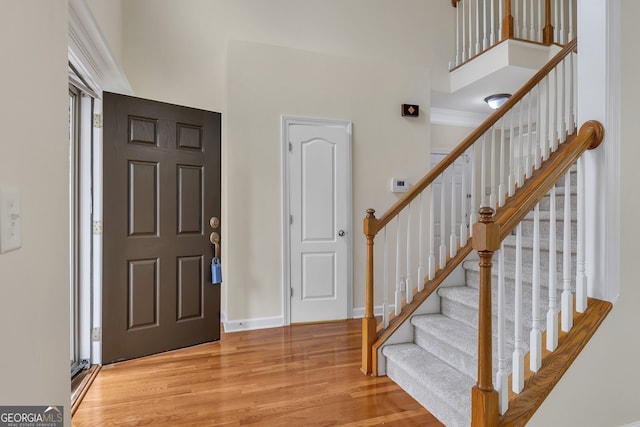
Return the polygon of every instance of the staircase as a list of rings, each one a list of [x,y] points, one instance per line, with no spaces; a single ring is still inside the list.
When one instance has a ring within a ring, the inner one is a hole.
[[[387,375],[397,383],[448,427],[471,426],[471,388],[476,384],[477,368],[478,312],[479,288],[479,266],[477,260],[466,260],[462,264],[465,274],[465,282],[455,286],[442,287],[437,291],[441,304],[441,313],[413,316],[410,321],[414,329],[414,339],[412,343],[395,344],[384,347],[383,353],[387,360]],[[515,325],[514,312],[516,268],[516,237],[515,233],[504,240],[505,259],[504,272],[506,313],[510,313],[505,320],[506,342],[504,365],[507,375],[511,373],[512,355],[515,345]],[[534,221],[532,212],[522,222],[522,279],[523,307],[531,307],[533,258]],[[550,196],[546,195],[540,202],[540,231],[541,245],[540,258],[542,270],[546,272],[549,259],[549,220]],[[557,185],[555,206],[557,211],[556,252],[557,265],[555,271],[562,271],[563,226],[562,222],[565,191],[562,179]],[[541,304],[540,311],[543,317],[547,314],[549,298],[548,277],[541,276],[541,300],[547,304]],[[494,305],[494,349],[493,356],[494,376],[499,365],[496,332],[498,323],[495,303]],[[571,175],[572,184],[570,188],[572,212],[575,212],[576,197],[575,170]],[[530,330],[532,325],[532,313],[525,310],[522,317],[524,331]],[[572,259],[575,259],[576,239],[576,222],[572,218]],[[529,334],[522,337],[522,350],[524,354],[529,352]],[[493,269],[494,283],[498,283],[498,270],[496,262]],[[493,301],[498,302],[497,287],[493,288]],[[557,302],[561,297],[561,288],[555,291]],[[562,277],[556,278],[560,284]],[[575,279],[572,284],[575,290]]]

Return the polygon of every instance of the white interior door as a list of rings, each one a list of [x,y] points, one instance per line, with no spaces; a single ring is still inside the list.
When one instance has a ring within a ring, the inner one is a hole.
[[[350,124],[325,122],[309,123],[289,122],[286,127],[289,146],[288,158],[289,194],[289,243],[290,319],[291,323],[315,322],[349,318],[350,291],[351,287],[351,217]]]

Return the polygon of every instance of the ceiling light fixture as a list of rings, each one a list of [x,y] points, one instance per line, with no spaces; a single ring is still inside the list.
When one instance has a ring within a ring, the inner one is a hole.
[[[484,97],[484,101],[489,105],[489,107],[495,110],[502,106],[511,96],[511,94],[504,93],[502,94],[497,94],[491,95],[485,98]]]

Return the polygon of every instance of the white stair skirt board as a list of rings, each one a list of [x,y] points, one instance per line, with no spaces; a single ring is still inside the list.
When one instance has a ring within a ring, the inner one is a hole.
[[[440,313],[415,315],[410,319],[413,330],[413,342],[387,345],[381,352],[386,358],[386,374],[447,426],[469,426],[471,414],[470,400],[472,387],[476,384],[479,269],[478,260],[466,260],[462,264],[465,273],[456,286],[440,287],[436,293],[440,298]],[[535,262],[541,266],[535,280],[539,285],[539,304],[536,310],[537,325],[535,345],[539,347],[543,345],[536,337],[547,328],[547,315],[553,295],[559,307],[562,296],[563,275],[570,271],[571,275],[570,291],[576,291],[576,220],[571,216],[569,229],[564,230],[564,204],[568,199],[574,213],[576,203],[576,186],[558,187],[552,204],[548,195],[540,204],[539,221],[535,227],[533,212],[521,225],[521,239],[509,235],[502,246],[505,260],[502,272],[504,285],[503,294],[504,315],[503,372],[509,375],[513,369],[513,355],[518,338],[518,353],[528,354],[530,344],[529,336],[534,324],[532,309],[534,253],[538,252]],[[493,357],[494,387],[499,366],[498,351],[498,292],[498,252],[493,257],[492,285],[493,323]],[[520,297],[522,301],[519,320],[515,319],[516,297],[516,281],[521,283]],[[550,287],[548,268],[550,258],[555,261],[556,287]],[[556,210],[557,227],[549,227],[550,207]],[[564,263],[565,253],[571,264],[568,271]],[[520,268],[516,268],[516,252],[521,259]],[[571,198],[565,198],[565,188],[570,188]],[[534,232],[538,234],[539,242],[533,245]],[[572,241],[566,245],[563,240],[567,234]],[[639,422],[623,427],[640,427]],[[550,243],[549,233],[556,234]],[[515,332],[517,327],[521,328],[518,337]],[[555,252],[555,257],[550,257],[550,251]]]

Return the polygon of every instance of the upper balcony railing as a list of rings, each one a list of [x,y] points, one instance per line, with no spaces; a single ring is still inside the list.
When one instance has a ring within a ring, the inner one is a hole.
[[[456,55],[451,64],[450,69],[457,67],[506,39],[515,39],[547,45],[556,44],[564,46],[576,36],[576,0],[452,0],[452,4],[456,9]]]

